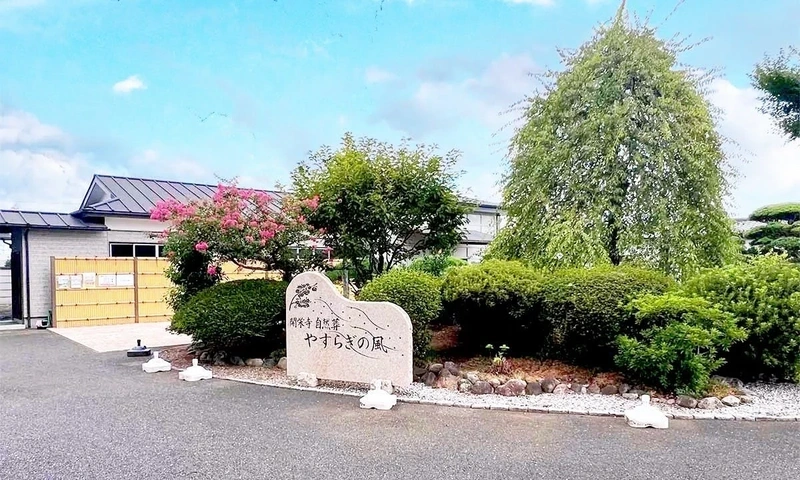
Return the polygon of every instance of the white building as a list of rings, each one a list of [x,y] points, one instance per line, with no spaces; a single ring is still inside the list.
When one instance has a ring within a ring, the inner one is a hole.
[[[183,202],[208,199],[214,195],[217,186],[181,182],[100,175],[95,174],[79,207],[74,213],[56,213],[0,210],[0,236],[11,244],[11,267],[9,276],[10,294],[4,294],[2,298],[10,297],[11,308],[0,308],[0,326],[11,323],[28,327],[35,324],[38,319],[46,318],[52,308],[51,257],[161,257],[164,251],[155,234],[164,230],[165,224],[150,219],[150,212],[158,202],[173,199]],[[463,243],[453,253],[462,259],[476,259],[499,229],[500,217],[497,205],[482,203],[469,216]],[[279,192],[269,192],[279,199],[283,194]]]

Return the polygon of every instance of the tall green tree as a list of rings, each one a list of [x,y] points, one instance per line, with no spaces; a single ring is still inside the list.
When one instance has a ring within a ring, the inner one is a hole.
[[[324,229],[323,237],[327,246],[332,247],[335,257],[346,260],[357,272],[356,283],[362,283],[405,260],[424,252],[450,252],[462,240],[462,230],[469,207],[460,200],[456,188],[457,173],[454,168],[460,155],[456,150],[439,156],[434,147],[419,145],[412,147],[403,142],[399,147],[370,138],[356,139],[349,133],[344,136],[339,150],[323,147],[295,169],[292,176],[296,195],[320,198],[317,208],[308,214],[308,223],[318,229]]]
[[[752,255],[774,253],[786,254],[787,258],[794,262],[800,262],[800,223],[797,223],[800,218],[800,203],[783,203],[764,206],[753,212],[749,218],[755,221],[763,222],[766,224],[757,226],[744,233],[743,238],[747,240],[744,252]]]
[[[768,56],[756,66],[751,76],[753,86],[762,93],[762,111],[772,116],[780,129],[784,133],[792,140],[800,139],[800,61],[800,52],[796,47],[781,51],[775,58]]]
[[[684,46],[658,39],[653,28],[628,22],[623,4],[613,21],[599,27],[592,39],[573,52],[561,52],[565,70],[544,75],[544,91],[525,100],[523,122],[510,141],[510,165],[504,180],[504,207],[508,213],[508,223],[491,247],[490,256],[525,259],[540,267],[633,263],[658,269],[671,275],[682,276],[704,266],[720,265],[737,251],[731,224],[723,207],[729,168],[708,102],[701,89],[705,79],[693,71],[679,67],[677,57]]]

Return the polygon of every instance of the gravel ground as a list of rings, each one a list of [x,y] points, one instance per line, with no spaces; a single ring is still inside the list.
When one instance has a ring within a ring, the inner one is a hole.
[[[477,395],[461,393],[453,390],[430,388],[418,382],[408,387],[395,389],[398,400],[416,403],[434,403],[486,409],[511,410],[537,409],[557,413],[573,413],[603,415],[623,415],[624,411],[639,404],[640,400],[627,400],[618,395],[566,394],[545,394],[534,396],[506,397],[498,395]],[[751,420],[769,418],[800,419],[800,385],[784,384],[749,384],[744,387],[753,399],[753,403],[732,407],[725,407],[712,410],[689,409],[667,404],[657,398],[653,403],[664,412],[680,419],[736,419]],[[274,368],[257,367],[211,366],[214,377],[235,380],[241,380],[271,386],[297,386],[297,381],[287,377],[284,371]],[[368,385],[328,381],[321,381],[313,390],[325,392],[355,395],[364,395],[368,389]]]

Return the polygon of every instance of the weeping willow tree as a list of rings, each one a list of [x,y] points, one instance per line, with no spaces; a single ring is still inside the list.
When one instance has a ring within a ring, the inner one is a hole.
[[[711,106],[702,93],[710,78],[678,65],[677,55],[688,47],[658,39],[653,28],[629,21],[623,4],[613,21],[598,28],[593,38],[574,52],[562,52],[563,71],[546,73],[543,92],[525,100],[523,122],[512,137],[509,152],[509,168],[504,178],[504,204],[509,220],[490,249],[489,256],[524,259],[539,267],[638,264],[680,277],[705,266],[719,265],[735,254],[737,248],[723,201],[728,188],[727,174],[732,173],[717,132]]]

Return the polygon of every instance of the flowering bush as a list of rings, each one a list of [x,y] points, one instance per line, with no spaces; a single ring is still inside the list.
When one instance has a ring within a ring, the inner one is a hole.
[[[317,244],[316,238],[323,233],[310,228],[304,216],[318,207],[318,198],[299,200],[289,195],[273,196],[266,192],[240,188],[234,185],[219,185],[212,199],[185,203],[172,200],[158,203],[151,213],[151,219],[170,223],[162,235],[166,240],[165,245],[171,264],[167,274],[177,287],[170,298],[171,305],[176,310],[198,291],[218,283],[224,274],[220,265],[227,262],[248,268],[282,272],[286,280],[298,272],[323,263],[323,253],[329,253]]]

